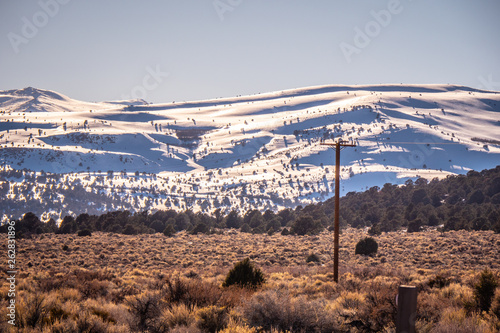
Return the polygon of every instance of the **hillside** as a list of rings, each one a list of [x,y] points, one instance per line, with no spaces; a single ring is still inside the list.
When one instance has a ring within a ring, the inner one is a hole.
[[[86,211],[92,214],[116,209],[143,210],[169,209],[203,211],[238,209],[244,211],[254,208],[262,210],[307,205],[325,200],[333,196],[334,152],[319,142],[341,139],[356,143],[357,147],[344,150],[342,154],[342,195],[387,183],[401,184],[418,176],[429,179],[491,168],[500,164],[500,144],[498,134],[500,123],[500,97],[498,93],[451,85],[373,85],[369,86],[320,86],[247,96],[181,103],[149,104],[142,101],[127,101],[92,103],[80,102],[54,92],[32,88],[0,92],[0,136],[2,215],[20,217],[29,205],[36,214],[57,218]]]

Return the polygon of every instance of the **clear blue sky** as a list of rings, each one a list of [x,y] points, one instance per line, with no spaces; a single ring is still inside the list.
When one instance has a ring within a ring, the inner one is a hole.
[[[0,90],[15,89],[30,86],[58,91],[73,98],[89,101],[117,100],[126,97],[143,97],[152,103],[234,96],[323,84],[431,83],[449,83],[500,90],[500,1],[496,0],[378,0],[374,1],[340,0],[166,0],[149,1],[129,0],[51,0],[29,1],[0,0]]]

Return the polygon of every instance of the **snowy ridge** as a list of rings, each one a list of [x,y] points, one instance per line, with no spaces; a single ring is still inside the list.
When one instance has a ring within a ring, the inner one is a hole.
[[[180,103],[148,104],[143,101],[125,101],[94,103],[80,102],[54,92],[32,88],[0,92],[0,153],[3,169],[26,169],[38,172],[69,174],[68,179],[82,183],[88,191],[104,190],[113,195],[119,187],[122,199],[138,208],[158,209],[167,208],[205,210],[238,208],[244,210],[252,208],[272,209],[316,202],[331,197],[333,193],[334,151],[319,144],[323,140],[330,142],[340,139],[356,143],[358,147],[345,149],[342,153],[342,194],[388,183],[402,183],[409,177],[443,178],[450,174],[490,168],[500,164],[500,93],[453,85],[380,85],[348,86],[330,85],[304,88],[246,96]]]

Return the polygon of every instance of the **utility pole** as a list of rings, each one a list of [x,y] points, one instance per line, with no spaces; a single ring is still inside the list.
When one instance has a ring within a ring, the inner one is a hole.
[[[340,228],[339,217],[339,206],[340,178],[340,151],[345,147],[356,147],[355,143],[354,145],[346,142],[341,139],[334,143],[326,143],[322,142],[321,145],[329,146],[335,149],[336,153],[335,181],[335,196],[334,219],[334,281],[338,283],[338,274],[339,252],[339,232]]]

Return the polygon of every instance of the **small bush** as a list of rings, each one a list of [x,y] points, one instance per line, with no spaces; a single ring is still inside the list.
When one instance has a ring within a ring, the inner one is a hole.
[[[195,324],[195,317],[191,310],[184,304],[177,304],[163,310],[162,311],[159,317],[159,322],[156,328],[157,331],[167,331],[175,327],[189,327]]]
[[[77,329],[74,331],[79,332],[87,332],[104,333],[109,332],[109,325],[103,322],[101,318],[96,315],[88,313],[87,311],[82,314],[78,315],[76,322]]]
[[[440,289],[445,287],[449,285],[451,283],[451,279],[450,278],[445,276],[442,274],[437,274],[436,276],[430,279],[428,283],[429,287],[433,288],[436,287]]]
[[[155,324],[155,319],[160,315],[159,300],[160,300],[159,295],[151,293],[142,293],[144,294],[132,296],[127,298],[127,303],[129,307],[129,311],[134,319],[130,323],[131,329],[138,331],[145,331],[154,326]]]
[[[164,293],[166,301],[171,304],[185,304],[191,311],[196,306],[201,307],[217,303],[220,299],[222,295],[220,288],[214,284],[200,280],[193,280],[181,279],[179,276],[173,279],[169,278],[165,279]]]
[[[228,274],[223,284],[223,287],[227,287],[233,285],[237,285],[243,287],[255,288],[259,286],[265,282],[264,276],[262,272],[259,268],[254,267],[253,263],[251,263],[249,258],[247,258],[235,264]]]
[[[355,254],[370,255],[376,254],[378,249],[378,245],[374,238],[370,237],[366,237],[362,239],[356,244],[355,253]]]
[[[486,269],[481,274],[478,282],[474,286],[474,293],[478,306],[481,311],[489,311],[491,306],[494,295],[495,290],[498,285],[498,283],[493,273]]]
[[[319,263],[321,261],[318,255],[314,254],[315,253],[310,253],[312,254],[309,254],[306,260],[307,263],[313,262],[317,262]]]
[[[267,292],[257,293],[248,301],[243,310],[245,318],[250,325],[266,332],[332,332],[338,329],[333,316],[325,310],[325,303],[321,300],[308,301],[304,296],[297,298],[292,298],[289,294],[275,291],[265,291]]]
[[[25,301],[24,305],[20,310],[20,316],[21,320],[26,326],[31,328],[35,328],[42,325],[44,321],[48,314],[45,296],[38,294],[29,295]]]
[[[227,311],[224,307],[212,306],[208,306],[208,307],[200,309],[198,313],[199,320],[198,321],[198,328],[204,332],[215,333],[220,331],[227,327]]]

